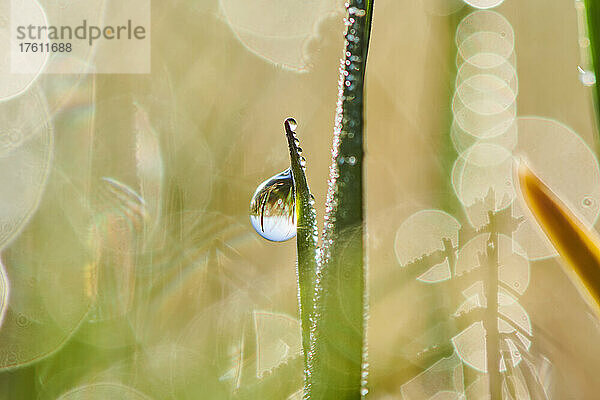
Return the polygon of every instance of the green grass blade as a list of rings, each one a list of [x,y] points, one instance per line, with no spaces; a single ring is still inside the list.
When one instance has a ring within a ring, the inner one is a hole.
[[[363,173],[363,120],[365,71],[372,17],[373,0],[351,0],[347,4],[345,53],[340,72],[339,89],[326,209],[321,266],[317,278],[314,324],[312,335],[305,397],[312,400],[329,399],[360,399],[365,392],[363,370],[364,354],[365,311],[366,301],[365,294]]]
[[[591,53],[593,67],[597,80],[600,73],[600,3],[596,0],[584,0],[585,4]],[[599,127],[600,125],[600,87],[597,81],[594,87],[594,103],[596,114],[596,122]]]
[[[317,256],[318,233],[314,205],[314,199],[310,192],[305,174],[305,161],[298,146],[298,140],[295,133],[296,121],[290,118],[284,122],[284,126],[290,154],[290,161],[293,181],[297,222],[297,265],[298,293],[303,345],[305,357],[305,369],[307,365],[307,358],[308,354],[311,319],[314,308],[314,294],[318,261]]]

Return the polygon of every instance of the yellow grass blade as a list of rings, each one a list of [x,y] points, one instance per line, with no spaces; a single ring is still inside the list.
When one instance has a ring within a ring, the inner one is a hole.
[[[547,185],[542,182],[522,161],[518,170],[520,186],[525,200],[529,208],[553,245],[564,261],[563,266],[569,276],[579,291],[600,318],[600,238],[596,232],[587,228]]]

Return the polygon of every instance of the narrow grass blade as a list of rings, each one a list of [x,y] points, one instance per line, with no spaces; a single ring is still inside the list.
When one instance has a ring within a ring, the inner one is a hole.
[[[317,278],[314,321],[311,342],[305,398],[313,400],[330,399],[359,399],[367,393],[364,349],[366,302],[365,290],[363,172],[363,144],[364,80],[372,17],[373,0],[351,0],[346,3],[347,10],[344,59],[341,64],[332,153],[320,269]]]
[[[600,238],[597,233],[587,228],[547,185],[542,182],[522,161],[519,167],[518,173],[521,189],[526,202],[538,222],[562,258],[565,262],[565,270],[580,292],[600,318]]]
[[[596,0],[584,0],[587,17],[587,20],[589,36],[592,62],[596,76],[596,83],[594,86],[594,103],[596,114],[596,123],[600,128],[600,87],[597,81],[600,74],[600,3]]]
[[[301,153],[301,149],[295,131],[297,124],[291,117],[284,122],[286,136],[290,153],[290,161],[293,181],[297,222],[297,234],[296,238],[297,246],[297,268],[299,304],[305,362],[305,368],[307,368],[311,319],[314,309],[314,296],[318,259],[318,251],[317,247],[318,237],[314,200],[307,183],[305,172],[305,160]]]

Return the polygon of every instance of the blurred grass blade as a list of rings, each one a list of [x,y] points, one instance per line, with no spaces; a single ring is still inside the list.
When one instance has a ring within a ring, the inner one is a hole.
[[[305,159],[301,154],[301,150],[295,131],[297,124],[291,117],[284,121],[284,126],[290,154],[290,161],[293,181],[297,222],[297,268],[300,314],[302,329],[302,337],[305,361],[305,368],[307,364],[307,358],[308,354],[311,319],[314,308],[313,298],[314,294],[317,268],[317,247],[318,235],[315,210],[313,197],[310,192],[305,174]]]
[[[138,103],[134,102],[135,109],[136,107],[134,129],[136,137],[136,166],[141,195],[146,206],[147,216],[145,223],[145,240],[146,242],[159,226],[162,211],[161,207],[163,199],[164,163],[162,157],[159,136],[150,122],[150,117],[147,111]]]
[[[527,204],[540,225],[564,261],[566,271],[580,292],[600,318],[600,240],[597,233],[587,228],[569,209],[522,161],[519,167],[518,173],[521,189]]]

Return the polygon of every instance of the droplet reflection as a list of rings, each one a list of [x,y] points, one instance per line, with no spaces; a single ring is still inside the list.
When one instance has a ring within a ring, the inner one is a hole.
[[[294,189],[292,175],[290,169],[284,171],[270,178],[257,187],[250,204],[250,219],[253,226],[257,233],[267,240],[274,241],[285,241],[290,239],[296,235],[295,201],[294,196]]]

